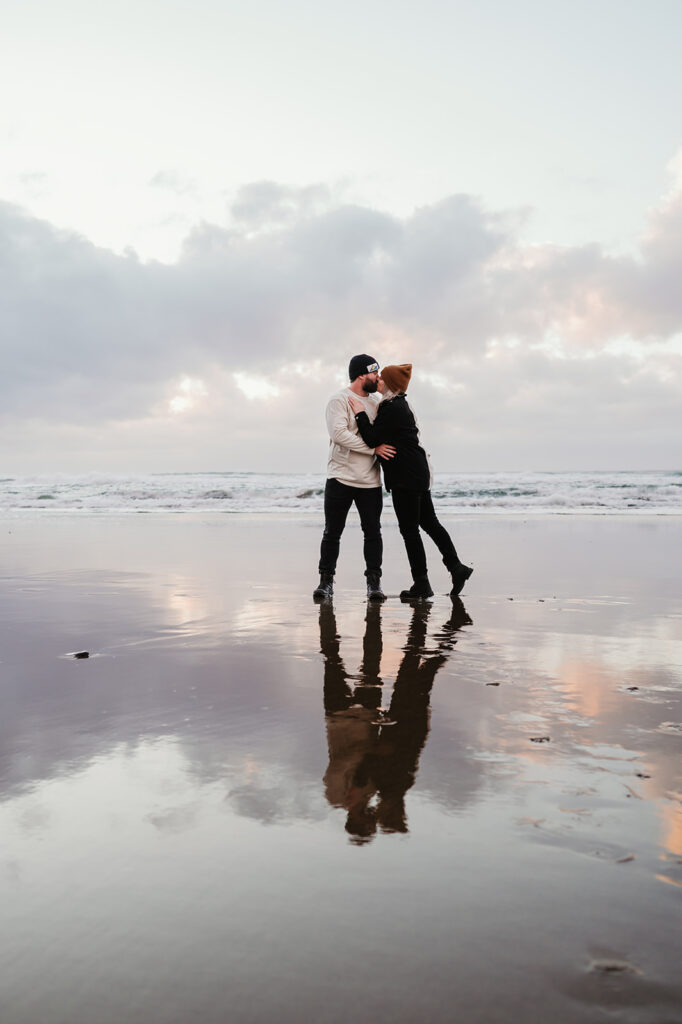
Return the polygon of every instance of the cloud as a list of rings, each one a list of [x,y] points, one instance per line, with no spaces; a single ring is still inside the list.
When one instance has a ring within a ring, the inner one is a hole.
[[[566,462],[578,434],[597,434],[610,458],[624,435],[645,460],[657,444],[673,453],[680,427],[682,300],[682,191],[674,188],[650,213],[637,254],[613,254],[598,246],[530,246],[519,241],[525,211],[490,211],[473,196],[454,195],[403,218],[340,200],[327,186],[294,187],[259,181],[239,190],[225,225],[199,223],[188,235],[178,262],[168,265],[115,254],[7,204],[0,204],[0,267],[4,283],[0,320],[3,365],[0,400],[6,436],[40,436],[40,427],[65,432],[97,428],[118,451],[137,435],[157,459],[165,431],[170,447],[175,431],[192,429],[202,444],[218,431],[241,440],[243,457],[273,468],[301,468],[293,454],[287,464],[272,455],[273,432],[306,460],[324,444],[319,392],[340,383],[352,350],[371,350],[382,362],[412,360],[416,370],[411,394],[423,401],[443,459],[453,460],[464,443],[494,466],[495,434],[521,453],[538,451],[538,430],[556,438],[558,460]],[[218,457],[216,443],[203,444],[202,452]]]
[[[180,197],[186,196],[195,197],[198,191],[196,182],[191,179],[172,170],[164,170],[156,173],[149,181],[150,187],[165,189]]]
[[[28,171],[18,174],[17,179],[19,184],[26,194],[33,197],[42,196],[48,191],[49,183],[49,178],[46,173],[39,171]]]
[[[327,185],[318,184],[302,187],[294,187],[267,180],[263,180],[242,186],[231,205],[230,212],[233,221],[248,230],[292,223],[302,217],[314,215],[328,208],[332,202],[332,191]]]

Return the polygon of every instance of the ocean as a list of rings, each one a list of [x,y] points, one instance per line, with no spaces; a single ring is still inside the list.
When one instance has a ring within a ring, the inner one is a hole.
[[[105,474],[18,476],[0,478],[0,511],[16,515],[41,513],[185,513],[196,512],[322,515],[324,480],[322,474],[212,472],[206,473],[156,473],[123,475]],[[682,471],[652,472],[523,472],[447,473],[436,474],[432,493],[439,513],[507,514],[512,513],[600,514],[619,515],[638,514],[673,515],[682,513]],[[387,512],[393,514],[388,501]]]

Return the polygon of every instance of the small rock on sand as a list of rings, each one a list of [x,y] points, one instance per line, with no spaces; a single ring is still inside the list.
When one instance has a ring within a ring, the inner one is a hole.
[[[624,973],[633,974],[640,974],[641,972],[638,968],[626,961],[614,959],[595,959],[590,964],[589,971],[593,973],[608,974]]]

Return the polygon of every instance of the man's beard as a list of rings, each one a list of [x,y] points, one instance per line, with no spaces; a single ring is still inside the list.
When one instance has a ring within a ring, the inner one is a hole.
[[[367,394],[371,394],[377,392],[378,385],[376,381],[365,380],[362,384],[363,391]]]

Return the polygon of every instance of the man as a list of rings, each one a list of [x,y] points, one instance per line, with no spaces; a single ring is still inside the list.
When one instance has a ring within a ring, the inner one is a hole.
[[[350,359],[349,370],[350,384],[334,395],[327,404],[326,419],[330,442],[324,504],[325,527],[321,544],[319,565],[320,583],[312,594],[317,601],[332,598],[333,583],[342,535],[351,505],[355,504],[359,514],[364,537],[364,556],[366,565],[367,595],[370,600],[384,601],[385,597],[381,589],[382,542],[380,524],[382,505],[382,490],[380,473],[376,458],[392,458],[396,448],[383,444],[374,449],[367,447],[359,435],[356,420],[348,401],[350,393],[360,400],[370,420],[374,420],[379,400],[376,394],[380,367],[371,355],[359,354]]]

